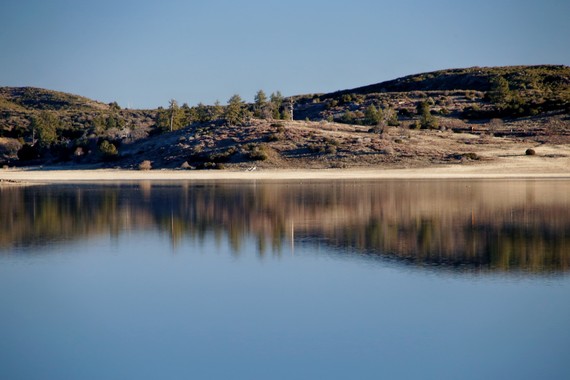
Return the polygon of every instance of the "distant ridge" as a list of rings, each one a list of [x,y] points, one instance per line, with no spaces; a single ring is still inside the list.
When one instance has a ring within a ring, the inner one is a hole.
[[[321,98],[331,98],[350,93],[361,94],[388,92],[435,91],[470,90],[477,91],[488,91],[491,86],[491,80],[498,76],[504,77],[515,89],[533,89],[537,90],[552,89],[559,89],[568,90],[570,86],[570,67],[562,65],[536,65],[532,66],[477,67],[441,70],[411,75],[387,81],[355,88],[338,91],[321,96]]]
[[[81,96],[57,91],[33,87],[0,87],[0,105],[4,110],[6,108],[20,111],[27,110],[51,110],[55,111],[70,110],[86,110],[90,109],[97,110],[105,110],[109,108],[107,104]]]

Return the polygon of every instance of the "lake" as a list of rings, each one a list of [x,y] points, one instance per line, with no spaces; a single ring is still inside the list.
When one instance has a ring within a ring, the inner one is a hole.
[[[570,180],[377,181],[342,181],[125,183],[121,184],[0,187],[0,379],[506,379],[569,379],[570,371]]]

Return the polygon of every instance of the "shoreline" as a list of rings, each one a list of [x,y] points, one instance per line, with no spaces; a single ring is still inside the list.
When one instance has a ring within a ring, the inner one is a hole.
[[[4,169],[0,170],[0,186],[9,186],[31,184],[86,183],[101,183],[150,181],[155,182],[200,181],[238,181],[265,180],[269,181],[314,180],[428,180],[443,179],[447,180],[480,179],[570,179],[570,166],[566,165],[508,165],[492,163],[466,165],[450,165],[430,167],[400,168],[402,169],[386,168],[310,169],[259,169],[254,171],[222,170],[188,170],[158,169],[146,171],[119,169],[89,169],[56,167]]]

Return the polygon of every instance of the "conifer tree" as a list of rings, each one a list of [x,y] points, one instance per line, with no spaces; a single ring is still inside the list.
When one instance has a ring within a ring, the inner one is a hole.
[[[508,103],[511,99],[511,93],[508,81],[502,76],[498,76],[491,80],[491,88],[488,94],[489,99],[494,103],[500,106],[503,106]]]
[[[57,116],[48,111],[43,111],[38,115],[33,117],[31,124],[33,139],[35,143],[36,138],[42,147],[48,147],[57,140],[57,129],[61,126],[61,122]]]
[[[284,99],[280,91],[275,91],[277,92],[272,93],[270,97],[271,109],[272,117],[275,119],[280,119],[281,117],[280,109],[284,100]]]
[[[242,124],[245,120],[244,103],[240,96],[238,94],[234,94],[228,101],[228,105],[225,111],[225,118],[227,122],[231,125],[238,125]]]
[[[208,109],[207,106],[201,102],[195,107],[197,121],[201,123],[205,123],[211,121],[211,117]]]
[[[438,129],[439,124],[436,118],[431,114],[430,110],[430,106],[427,101],[423,101],[417,104],[417,113],[420,117],[420,125],[422,129]]]
[[[384,121],[383,114],[382,110],[379,108],[377,108],[372,104],[366,108],[364,115],[365,113],[365,120],[368,125],[379,125],[383,124]]]
[[[263,90],[259,90],[256,94],[254,98],[254,116],[258,118],[266,118],[267,101],[267,97],[264,91]]]
[[[219,100],[216,100],[213,107],[212,108],[212,120],[217,120],[223,117],[224,111],[224,109]]]

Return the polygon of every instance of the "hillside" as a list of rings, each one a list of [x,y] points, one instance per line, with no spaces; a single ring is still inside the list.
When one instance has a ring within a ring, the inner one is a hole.
[[[276,96],[254,104],[238,103],[226,106],[180,106],[173,104],[169,109],[141,110],[121,109],[116,103],[106,104],[75,95],[34,88],[0,88],[0,165],[62,164],[138,168],[141,161],[148,160],[153,168],[237,168],[354,167],[361,166],[406,167],[453,163],[463,164],[495,159],[503,152],[524,153],[527,148],[536,148],[538,152],[555,157],[567,154],[563,148],[570,143],[570,67],[546,65],[455,69],[412,75],[385,82],[327,94],[301,95],[285,98]]]
[[[507,79],[513,90],[556,91],[568,91],[570,87],[570,67],[559,65],[541,65],[537,66],[482,67],[451,69],[412,75],[380,83],[337,92],[326,95],[330,97],[347,93],[365,94],[387,92],[432,91],[451,91],[458,90],[487,91],[491,90],[491,82],[494,77],[501,76]]]

